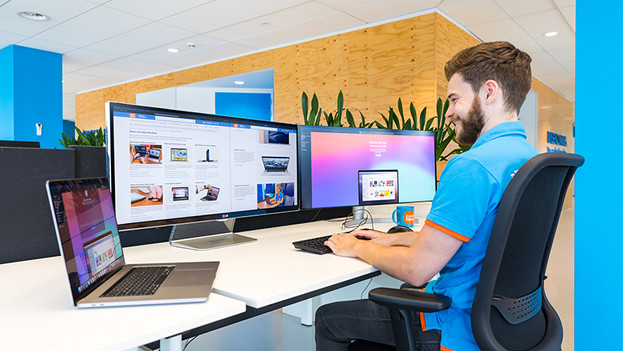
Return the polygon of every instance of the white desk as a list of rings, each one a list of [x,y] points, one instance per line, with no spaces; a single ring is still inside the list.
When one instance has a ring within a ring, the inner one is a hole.
[[[243,232],[239,234],[259,239],[257,241],[240,245],[213,249],[206,251],[196,251],[171,247],[166,243],[162,243],[126,248],[125,252],[129,263],[145,263],[169,261],[217,261],[221,262],[213,288],[216,293],[244,301],[249,307],[260,308],[298,297],[311,292],[354,279],[377,273],[377,269],[358,259],[339,257],[332,254],[319,255],[298,250],[292,246],[293,241],[325,235],[340,231],[340,223],[325,221]]]
[[[378,274],[376,269],[358,259],[338,257],[332,254],[318,255],[297,250],[292,246],[293,241],[329,234],[340,230],[340,222],[316,222],[305,224],[250,231],[242,234],[259,239],[252,243],[203,251],[196,251],[170,247],[168,243],[162,243],[126,248],[124,252],[128,263],[145,263],[206,260],[221,262],[208,303],[78,310],[72,304],[64,264],[60,257],[41,259],[0,265],[0,349],[12,350],[23,349],[96,350],[122,350],[150,343],[190,331],[200,333],[272,310],[314,295],[320,291]]]
[[[60,256],[49,258],[0,265],[0,350],[122,350],[137,347],[161,339],[176,335],[193,328],[218,321],[245,312],[245,303],[212,292],[207,303],[113,308],[84,309],[78,310],[73,305],[67,281],[64,264]]]

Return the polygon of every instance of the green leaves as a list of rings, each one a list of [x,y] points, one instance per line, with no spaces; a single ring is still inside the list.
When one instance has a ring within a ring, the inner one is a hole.
[[[68,133],[61,135],[61,139],[58,140],[63,146],[67,148],[71,145],[94,146],[105,146],[105,139],[102,127],[95,131],[89,131],[85,132],[81,131],[78,127],[74,127],[78,138]]]
[[[419,112],[412,101],[409,106],[409,116],[406,116],[401,98],[398,98],[396,110],[392,107],[388,108],[387,116],[379,112],[382,120],[366,123],[364,114],[360,111],[361,121],[357,125],[353,113],[344,107],[344,97],[341,90],[337,98],[336,111],[331,113],[324,112],[319,108],[317,97],[314,93],[310,108],[308,108],[308,97],[304,91],[302,95],[302,107],[305,125],[320,125],[320,117],[323,113],[325,125],[336,127],[342,126],[343,112],[348,127],[367,128],[375,127],[381,129],[393,129],[412,130],[431,131],[435,132],[435,152],[436,160],[442,161],[447,160],[451,156],[468,150],[470,146],[457,144],[456,139],[454,128],[451,123],[446,121],[445,115],[449,107],[449,101],[438,98],[436,105],[436,115],[427,119],[427,108],[425,107]],[[446,151],[452,141],[456,144],[456,148]]]
[[[319,109],[318,98],[314,93],[311,103],[311,108],[309,111],[308,104],[308,98],[307,94],[303,91],[302,98],[302,107],[304,118],[304,125],[320,125],[321,110]]]

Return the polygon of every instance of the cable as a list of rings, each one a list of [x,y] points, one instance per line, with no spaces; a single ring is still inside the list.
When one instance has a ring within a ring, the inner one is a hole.
[[[195,336],[187,340],[182,350],[182,351],[186,351],[187,348],[189,344],[195,340],[198,336]]]
[[[317,213],[314,216],[309,222],[313,222],[319,215],[321,213],[322,209],[318,209]]]
[[[359,221],[355,226],[351,226],[347,224],[347,223],[355,221],[354,215],[352,211],[349,215],[347,215],[343,221],[342,226],[343,230],[346,229],[351,229],[351,231],[357,230],[358,228],[367,223],[370,218],[371,227],[374,231],[374,220],[372,214],[366,209],[362,209],[366,214],[366,216],[360,220]]]
[[[361,297],[361,299],[365,298],[363,296],[366,291],[370,285],[372,281],[373,278],[370,278],[368,281],[367,285],[366,286],[363,290],[360,297]]]

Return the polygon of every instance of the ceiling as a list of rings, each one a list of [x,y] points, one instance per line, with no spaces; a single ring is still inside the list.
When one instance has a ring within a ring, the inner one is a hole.
[[[290,0],[0,0],[0,48],[14,44],[63,54],[63,118],[75,120],[74,94],[81,92],[208,63],[280,46],[421,14],[425,11],[437,11],[464,28],[482,41],[507,40],[533,57],[532,69],[535,76],[574,102],[575,58],[575,22],[576,0]],[[17,15],[22,10],[48,15],[51,20],[40,22],[27,20]],[[545,37],[544,32],[558,31],[558,36]],[[178,53],[167,52],[170,47],[180,49]]]

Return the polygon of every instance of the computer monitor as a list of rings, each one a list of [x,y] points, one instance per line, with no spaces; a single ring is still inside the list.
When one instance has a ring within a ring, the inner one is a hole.
[[[250,216],[297,210],[299,206],[298,193],[292,189],[298,189],[297,152],[297,125],[267,121],[262,121],[110,102],[106,106],[110,181],[116,215],[120,230],[173,225],[176,238],[184,237],[186,246],[202,241],[196,248],[234,242],[241,236],[206,237],[202,234],[220,233],[224,229],[229,235],[234,223],[225,224],[214,221],[244,216]],[[267,172],[267,159],[271,165]]]
[[[422,131],[362,128],[308,126],[298,126],[298,150],[301,191],[300,195],[302,209],[313,209],[344,206],[359,206],[379,204],[405,203],[431,201],[435,193],[436,183],[434,132]]]

